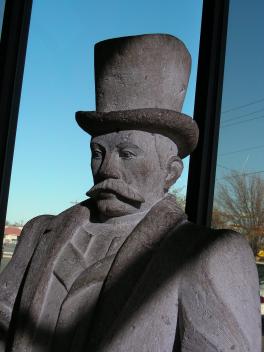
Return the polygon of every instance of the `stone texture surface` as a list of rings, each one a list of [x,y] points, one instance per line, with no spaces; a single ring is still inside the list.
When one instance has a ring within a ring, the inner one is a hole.
[[[111,230],[95,234],[94,223],[89,229],[90,209],[93,205],[86,202],[72,208],[51,220],[36,250],[27,274],[19,265],[14,276],[10,277],[8,286],[1,290],[1,310],[3,305],[7,306],[3,293],[10,293],[22,295],[19,309],[14,313],[15,329],[12,333],[12,351],[192,351],[260,351],[260,330],[258,284],[253,255],[244,238],[239,234],[202,228],[188,222],[177,206],[174,197],[167,196],[153,207],[135,227],[134,221],[127,230],[134,229],[127,238],[125,230],[115,249],[110,249],[116,233],[111,235]],[[13,259],[27,246],[28,239],[37,237],[43,230],[38,224],[23,234],[23,240]],[[25,281],[22,294],[14,290],[17,281],[24,277]],[[76,259],[76,254],[66,248],[73,247],[84,262],[86,256],[87,270],[78,264],[83,261]],[[112,230],[123,226],[112,223]],[[54,247],[55,241],[57,248],[52,254],[50,248]],[[79,246],[87,256],[79,254]],[[12,267],[11,263],[6,272],[7,277]],[[9,302],[8,310],[12,312],[13,306]],[[69,229],[69,218],[74,225]],[[66,252],[67,252],[67,264],[63,259]],[[76,278],[70,287],[71,277]],[[59,238],[54,241],[54,233]],[[50,283],[45,283],[46,276]],[[92,237],[97,240],[91,243]]]
[[[93,136],[116,131],[122,130],[137,129],[162,134],[169,137],[177,144],[180,158],[186,157],[195,148],[198,138],[198,129],[195,122],[189,117],[181,113],[189,79],[191,63],[191,57],[185,45],[176,37],[164,34],[155,34],[153,35],[142,35],[112,39],[100,42],[95,47],[96,108],[96,112],[76,112],[76,120],[82,128]]]
[[[176,111],[181,111],[187,88],[190,73],[191,63],[191,57],[185,45],[177,38],[171,35],[159,34],[152,35],[143,35],[111,39],[100,42],[95,45],[95,70],[96,92],[96,111],[101,112],[107,112],[117,110],[129,110],[145,108],[155,108],[168,109]]]
[[[181,175],[183,166],[181,157],[189,153],[197,142],[189,136],[197,136],[195,125],[179,112],[185,93],[180,94],[187,84],[190,59],[183,44],[177,39],[170,36],[155,35],[128,38],[104,42],[96,47],[96,59],[106,81],[102,80],[101,72],[96,75],[99,95],[98,102],[98,113],[86,113],[96,121],[96,126],[105,125],[101,130],[96,130],[91,141],[92,159],[91,165],[95,184],[87,193],[91,198],[55,216],[46,215],[33,219],[24,227],[19,245],[12,260],[0,276],[0,352],[7,352],[86,352],[191,352],[235,351],[260,352],[261,336],[259,304],[258,279],[253,255],[246,240],[237,233],[225,230],[213,230],[195,225],[187,221],[185,213],[178,207],[175,197],[168,194],[168,190]],[[124,89],[126,100],[118,96],[126,80],[138,85],[137,100],[145,91],[147,83],[152,87],[159,76],[164,84],[164,95],[155,103],[160,88],[155,87],[142,98],[143,106],[138,106],[133,97],[129,98],[131,85]],[[144,83],[139,72],[145,68],[145,61],[157,68],[153,80],[143,75]],[[108,113],[103,111],[124,103],[127,110]],[[165,61],[164,57],[148,58],[148,53],[158,52],[168,55]],[[99,62],[105,45],[111,53],[112,59],[108,56]],[[106,124],[104,118],[119,127],[114,131]],[[179,68],[176,75],[170,66],[171,62]],[[122,76],[127,72],[127,77],[125,81],[118,76],[118,66]],[[107,93],[104,102],[103,91]],[[170,133],[166,132],[172,123]],[[144,124],[147,115],[149,120]]]

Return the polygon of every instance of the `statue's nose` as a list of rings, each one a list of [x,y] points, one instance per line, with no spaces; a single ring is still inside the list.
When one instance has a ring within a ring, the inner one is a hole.
[[[106,155],[104,160],[99,170],[98,175],[100,178],[101,179],[105,179],[110,178],[119,179],[120,177],[120,166],[118,160],[118,155],[116,155],[113,153],[109,155]]]

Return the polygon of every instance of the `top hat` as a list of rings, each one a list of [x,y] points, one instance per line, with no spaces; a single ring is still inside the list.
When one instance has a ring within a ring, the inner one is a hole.
[[[162,134],[173,140],[178,146],[179,156],[183,158],[191,153],[198,143],[198,128],[194,120],[181,112],[189,79],[191,63],[191,57],[184,44],[176,37],[165,34],[149,34],[111,39],[100,42],[95,45],[95,75],[96,97],[96,111],[80,111],[76,113],[76,119],[80,127],[93,136],[104,134],[110,132],[124,130],[139,130]]]

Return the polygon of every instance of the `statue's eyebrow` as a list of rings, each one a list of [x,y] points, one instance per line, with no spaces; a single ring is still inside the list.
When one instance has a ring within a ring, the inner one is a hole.
[[[132,148],[138,151],[139,152],[143,152],[143,150],[138,146],[132,143],[128,142],[121,142],[123,143],[119,143],[117,146],[118,149]]]
[[[90,144],[91,150],[92,148],[96,148],[96,147],[104,151],[105,151],[105,147],[104,146],[100,144],[95,142],[91,142]]]

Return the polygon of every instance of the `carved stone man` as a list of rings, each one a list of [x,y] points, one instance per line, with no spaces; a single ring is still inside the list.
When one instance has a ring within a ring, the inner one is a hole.
[[[95,186],[87,193],[91,198],[55,216],[45,215],[31,220],[23,229],[22,239],[10,263],[2,274],[0,280],[1,287],[0,302],[1,351],[30,352],[42,351],[137,352],[180,352],[242,351],[260,352],[260,323],[258,281],[253,255],[245,239],[235,232],[224,230],[213,230],[190,223],[168,190],[182,173],[182,159],[196,147],[198,131],[195,121],[181,113],[189,76],[191,60],[187,49],[180,40],[172,36],[155,34],[107,40],[96,44],[95,52],[96,112],[77,112],[77,122],[87,132],[91,133],[92,169]]]

